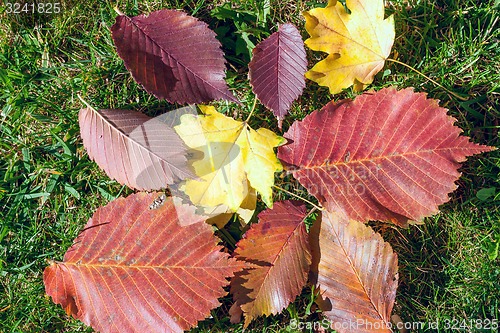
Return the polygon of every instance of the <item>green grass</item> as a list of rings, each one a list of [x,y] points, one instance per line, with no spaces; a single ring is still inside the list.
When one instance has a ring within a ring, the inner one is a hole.
[[[0,11],[0,332],[92,332],[82,324],[67,317],[61,307],[52,303],[44,292],[42,273],[48,259],[60,260],[94,210],[117,196],[132,192],[111,180],[87,157],[80,141],[77,114],[81,106],[78,93],[96,108],[131,108],[156,112],[177,107],[157,100],[135,84],[114,49],[109,29],[114,21],[114,2],[94,1],[67,1],[60,15],[13,15]],[[439,215],[426,219],[425,224],[404,230],[374,224],[399,255],[400,281],[394,312],[407,322],[428,322],[447,319],[500,319],[500,258],[492,259],[495,241],[500,239],[500,153],[496,151],[469,160],[463,167],[459,187]],[[375,89],[392,85],[402,88],[412,86],[439,100],[458,120],[457,124],[476,142],[500,147],[500,12],[494,1],[398,1],[390,1],[387,10],[395,15],[397,37],[392,56],[416,68],[448,88],[467,97],[467,101],[460,101],[421,76],[396,64],[388,63],[371,87]],[[181,8],[202,18],[215,29],[219,23],[210,17],[210,10],[224,1],[149,1],[118,1],[119,9],[131,15],[163,8]],[[307,313],[311,292],[307,287],[301,296],[281,315],[259,319],[248,328],[253,332],[291,332],[287,327],[291,319],[310,321],[319,319],[318,313]],[[290,21],[298,25],[306,38],[300,11],[319,5],[320,1],[273,1],[267,20],[259,23],[263,37],[276,29],[276,23]],[[309,81],[305,93],[284,122],[284,128],[332,99],[326,90]],[[245,65],[233,59],[227,81],[246,106],[242,110],[220,103],[222,111],[247,114],[254,96],[250,94]],[[213,318],[201,322],[197,332],[213,332],[242,331],[242,325],[230,325],[227,313],[232,300],[229,296],[222,300],[224,306],[213,311]],[[269,128],[278,132],[275,120],[261,109],[252,119],[252,126]],[[278,180],[278,185],[308,196],[289,176]],[[255,11],[256,6],[263,9],[262,1],[241,1],[232,2],[244,10]],[[490,193],[489,197],[477,198],[479,190]],[[276,193],[276,199],[289,199],[286,193]],[[334,98],[353,97],[350,90]],[[310,59],[320,59],[322,55],[309,52]]]

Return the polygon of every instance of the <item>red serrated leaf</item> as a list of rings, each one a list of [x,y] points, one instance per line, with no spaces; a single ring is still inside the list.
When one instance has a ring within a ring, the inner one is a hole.
[[[446,114],[446,109],[439,107],[437,100],[427,99],[425,93],[416,93],[411,89],[396,91],[394,87],[358,96],[354,101],[331,102],[320,111],[313,112],[302,121],[294,123],[284,136],[290,140],[290,144],[279,148],[278,157],[287,164],[296,179],[330,211],[344,211],[350,218],[361,221],[374,220],[390,221],[405,226],[409,220],[418,221],[437,212],[439,205],[449,200],[448,194],[456,188],[455,182],[460,176],[458,169],[467,156],[493,150],[494,148],[471,143],[467,137],[458,135],[463,131],[452,124],[457,120]]]
[[[44,282],[47,294],[51,296],[54,302],[62,305],[68,313],[100,332],[182,332],[196,325],[198,321],[208,316],[211,310],[219,305],[218,298],[225,294],[223,287],[228,284],[227,279],[242,265],[222,252],[217,239],[213,234],[210,226],[205,223],[196,223],[183,227],[178,224],[204,220],[193,213],[194,207],[174,204],[171,197],[153,208],[152,203],[158,201],[158,193],[138,193],[125,198],[120,198],[97,210],[71,248],[65,254],[63,263],[52,263],[44,272]]]
[[[317,220],[311,232],[311,244],[313,256],[312,272],[315,273],[321,297],[318,303],[324,314],[332,323],[331,327],[340,332],[391,332],[390,320],[398,282],[398,264],[397,257],[389,244],[384,242],[381,236],[369,227],[360,222],[343,218],[339,215],[324,211],[321,220]]]
[[[134,189],[143,190],[158,190],[164,188],[168,185],[187,178],[195,178],[187,161],[187,147],[174,130],[164,123],[141,113],[129,110],[95,110],[88,108],[80,110],[79,117],[80,133],[85,147],[90,158],[96,162],[107,174],[111,178]]]
[[[249,70],[250,82],[253,88],[253,91],[264,105],[273,111],[278,120],[281,128],[281,122],[291,106],[294,100],[300,96],[305,86],[305,80],[304,75],[307,69],[307,60],[303,42],[300,34],[296,27],[292,24],[287,23],[280,26],[278,32],[274,33],[255,47],[253,51],[253,58],[249,65]]]
[[[235,252],[236,258],[253,264],[253,268],[246,269],[236,275],[231,282],[231,289],[235,302],[230,311],[232,323],[239,321],[242,312],[245,316],[245,328],[254,319],[259,316],[279,313],[285,308],[299,295],[307,280],[311,258],[308,238],[304,222],[306,214],[306,205],[296,201],[283,201],[274,203],[274,208],[266,210],[259,214],[259,224],[253,224],[242,240],[238,243]]]
[[[226,99],[232,101],[237,101],[228,89],[224,80],[225,60],[215,33],[209,29],[207,24],[181,11],[163,9],[146,15],[141,15],[131,18],[123,15],[116,17],[116,22],[111,29],[114,42],[118,53],[136,81],[144,86],[146,90],[159,98],[178,103],[201,103],[216,99]]]

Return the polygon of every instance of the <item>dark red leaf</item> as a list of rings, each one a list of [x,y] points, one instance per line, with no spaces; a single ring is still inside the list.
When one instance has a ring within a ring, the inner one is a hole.
[[[369,227],[357,221],[344,219],[341,215],[324,211],[321,219],[316,221],[310,233],[313,258],[312,270],[316,277],[320,295],[318,303],[324,314],[331,322],[331,326],[338,332],[354,332],[358,333],[379,332],[392,332],[389,328],[392,308],[394,304],[398,282],[398,260],[390,245],[383,240],[381,236]]]
[[[288,23],[280,26],[278,31],[260,43],[254,48],[252,60],[249,65],[250,82],[254,92],[262,103],[272,111],[278,119],[281,129],[281,121],[287,113],[293,101],[301,95],[305,85],[305,80],[304,75],[307,69],[307,60],[303,42],[300,33],[294,25]]]
[[[196,325],[198,321],[208,316],[211,310],[220,304],[217,299],[227,293],[222,288],[228,284],[227,279],[243,266],[223,252],[210,226],[194,213],[195,207],[175,205],[170,197],[161,199],[158,193],[137,193],[126,198],[120,198],[97,210],[75,242],[65,255],[63,262],[52,264],[44,270],[44,282],[47,294],[51,296],[54,302],[62,305],[68,313],[98,331],[122,333],[133,332],[182,332]],[[180,223],[201,222],[182,227]],[[151,203],[161,201],[154,208]]]
[[[259,223],[253,224],[242,240],[238,243],[235,252],[236,258],[250,263],[254,266],[236,274],[231,283],[231,289],[235,302],[230,311],[232,322],[237,322],[243,312],[245,316],[245,328],[254,319],[261,315],[277,314],[289,305],[302,290],[306,283],[311,262],[311,257],[307,233],[304,222],[306,215],[306,205],[296,201],[275,202],[273,209],[267,209],[259,214]]]
[[[405,226],[409,220],[418,221],[437,212],[439,205],[449,200],[448,194],[456,188],[455,182],[460,176],[458,169],[467,156],[493,150],[494,148],[471,143],[467,137],[460,135],[461,129],[453,125],[456,120],[446,114],[446,109],[439,107],[437,100],[427,99],[425,93],[416,93],[409,89],[399,91],[389,88],[359,96],[353,101],[331,102],[320,111],[313,112],[302,121],[294,123],[284,136],[290,140],[291,144],[279,147],[278,157],[285,163],[296,179],[330,211],[344,211],[350,218],[361,221],[374,220],[390,221]]]
[[[207,24],[180,11],[164,9],[145,15],[141,15],[131,18],[122,15],[117,17],[112,29],[112,34],[118,53],[137,82],[143,85],[146,90],[159,98],[178,103],[201,103],[216,99],[226,99],[232,101],[237,101],[228,89],[224,80],[225,60],[215,33],[208,28]]]
[[[80,110],[79,116],[80,132],[85,147],[90,158],[96,162],[107,174],[111,178],[115,179],[120,183],[139,190],[158,190],[185,178],[195,178],[187,161],[188,150],[184,143],[174,130],[164,123],[141,113],[129,110],[95,110],[88,108]]]

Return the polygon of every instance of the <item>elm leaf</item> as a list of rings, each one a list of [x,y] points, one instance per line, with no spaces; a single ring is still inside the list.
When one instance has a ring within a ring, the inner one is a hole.
[[[261,315],[277,314],[285,308],[299,295],[306,283],[311,262],[311,256],[306,228],[304,222],[307,210],[305,205],[297,201],[283,201],[275,203],[273,209],[265,210],[259,214],[259,223],[253,224],[242,240],[237,245],[235,252],[235,258],[251,263],[252,267],[237,273],[231,283],[231,288],[235,301],[230,311],[232,322],[237,322],[243,312],[245,319],[245,328],[249,325],[251,321]]]
[[[196,178],[187,162],[188,150],[184,143],[172,128],[163,122],[132,110],[96,110],[88,108],[80,110],[79,117],[80,133],[85,147],[90,158],[96,162],[107,174],[111,178],[134,189],[145,190],[159,190],[186,178]]]
[[[320,220],[316,221],[310,233],[313,258],[312,272],[313,278],[319,287],[319,298],[318,303],[324,314],[331,322],[338,332],[353,332],[353,324],[356,332],[392,332],[390,318],[395,299],[398,280],[398,260],[390,245],[384,241],[380,235],[367,226],[360,222],[346,219],[343,215],[324,211]]]
[[[305,80],[304,75],[307,69],[307,60],[303,42],[300,33],[293,24],[288,23],[279,26],[279,30],[260,43],[254,48],[252,61],[249,64],[249,70],[250,82],[253,88],[253,91],[265,106],[273,111],[274,115],[278,118],[279,126],[281,129],[281,123],[290,108],[292,103],[301,95],[305,85]]]
[[[226,99],[237,103],[237,100],[228,89],[224,80],[225,60],[215,33],[209,29],[207,24],[181,11],[165,9],[153,12],[148,15],[141,15],[130,18],[124,15],[117,16],[115,24],[111,27],[112,36],[119,55],[134,78],[140,84],[150,93],[161,99],[165,99],[172,103],[197,103],[206,102],[217,99]]]
[[[330,211],[343,211],[349,218],[360,221],[377,220],[392,222],[405,227],[409,221],[420,221],[425,217],[438,212],[438,206],[449,200],[448,194],[457,188],[455,182],[460,176],[458,169],[468,156],[490,151],[495,148],[471,143],[468,137],[460,135],[461,129],[455,126],[456,119],[446,114],[447,110],[439,106],[436,100],[426,98],[425,93],[416,93],[411,89],[397,90],[392,87],[375,92],[370,92],[359,96],[353,101],[330,102],[320,111],[313,112],[301,121],[294,123],[284,137],[290,140],[290,144],[278,148],[278,156],[295,178]]]
[[[165,198],[162,204],[152,210],[150,205],[158,200],[159,194],[141,192],[125,198],[120,198],[97,210],[84,229],[66,253],[63,262],[53,262],[44,270],[44,281],[46,292],[56,304],[61,304],[68,314],[103,333],[152,332],[182,332],[196,326],[197,322],[209,316],[210,310],[220,305],[218,299],[226,294],[223,288],[228,284],[227,279],[243,266],[221,250],[210,226],[204,222],[204,218],[194,214],[195,207],[177,204],[170,198]]]

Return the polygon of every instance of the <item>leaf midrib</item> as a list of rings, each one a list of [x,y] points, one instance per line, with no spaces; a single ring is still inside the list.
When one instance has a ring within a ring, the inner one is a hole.
[[[227,96],[232,97],[225,92],[216,87],[193,71],[181,61],[179,60],[175,57],[169,52],[160,46],[158,42],[144,31],[143,29],[130,18],[127,16],[124,17],[129,20],[137,29],[157,47],[163,52],[169,56],[170,57],[185,70],[201,80],[206,84],[211,87],[215,90],[221,93],[225,96]],[[162,59],[162,63],[166,66],[169,66],[163,61]]]
[[[332,230],[332,234],[334,235],[337,240],[339,246],[342,250],[345,257],[349,264],[349,266],[356,277],[366,297],[369,301],[373,308],[379,316],[379,319],[385,323],[386,322],[383,316],[379,311],[378,307],[374,303],[365,286],[357,269],[345,247],[340,236],[336,231],[331,221],[329,221],[330,226]],[[350,227],[347,225],[342,226],[348,229]],[[357,221],[356,221],[356,223],[362,223]],[[388,329],[392,332],[392,330]]]
[[[180,169],[170,162],[162,157],[161,157],[155,153],[132,138],[121,129],[117,125],[113,123],[103,114],[102,114],[97,110],[93,108],[89,108],[91,112],[97,116],[105,123],[106,123],[111,130],[117,132],[121,136],[126,138],[126,140],[132,143],[136,146],[145,151],[152,156],[168,165],[172,168],[177,170],[185,174],[186,172]],[[144,122],[142,122],[139,126],[135,127],[143,126]],[[117,148],[113,146],[110,148],[114,150]],[[135,120],[142,121],[138,118],[135,118]],[[148,119],[147,121],[154,120],[152,119]],[[171,175],[175,178],[174,174]]]
[[[465,149],[467,148],[451,147],[443,148],[423,150],[414,152],[396,154],[392,154],[387,156],[379,156],[371,158],[367,158],[354,160],[350,160],[349,162],[342,162],[326,163],[318,165],[308,165],[294,170],[294,171],[319,169],[335,166],[346,166],[356,164],[363,164],[367,162],[373,162],[379,160],[389,160],[393,158],[402,157],[413,156],[421,154],[430,153],[435,153],[439,151],[459,149]]]
[[[283,244],[277,253],[274,257],[272,261],[269,260],[270,266],[260,266],[262,267],[266,267],[268,268],[262,283],[258,289],[257,295],[253,301],[256,302],[266,281],[269,277],[271,275],[271,271],[276,267],[278,261],[278,265],[283,256],[282,255],[285,250],[290,246],[292,236],[293,237],[300,237],[300,232],[299,228],[303,225],[305,220],[308,216],[307,214],[302,220],[293,230],[287,237]],[[252,258],[244,257],[242,256],[241,258],[247,261],[252,260]]]
[[[122,264],[124,265],[116,264],[95,264],[72,262],[61,262],[56,264],[69,266],[73,266],[78,268],[82,268],[82,267],[90,269],[93,268],[99,268],[122,269],[134,269],[138,270],[157,269],[167,270],[176,269],[190,270],[194,269],[211,270],[217,270],[226,269],[234,266],[213,266],[215,265],[207,266],[187,266],[169,265],[165,266],[153,265],[130,265]]]

